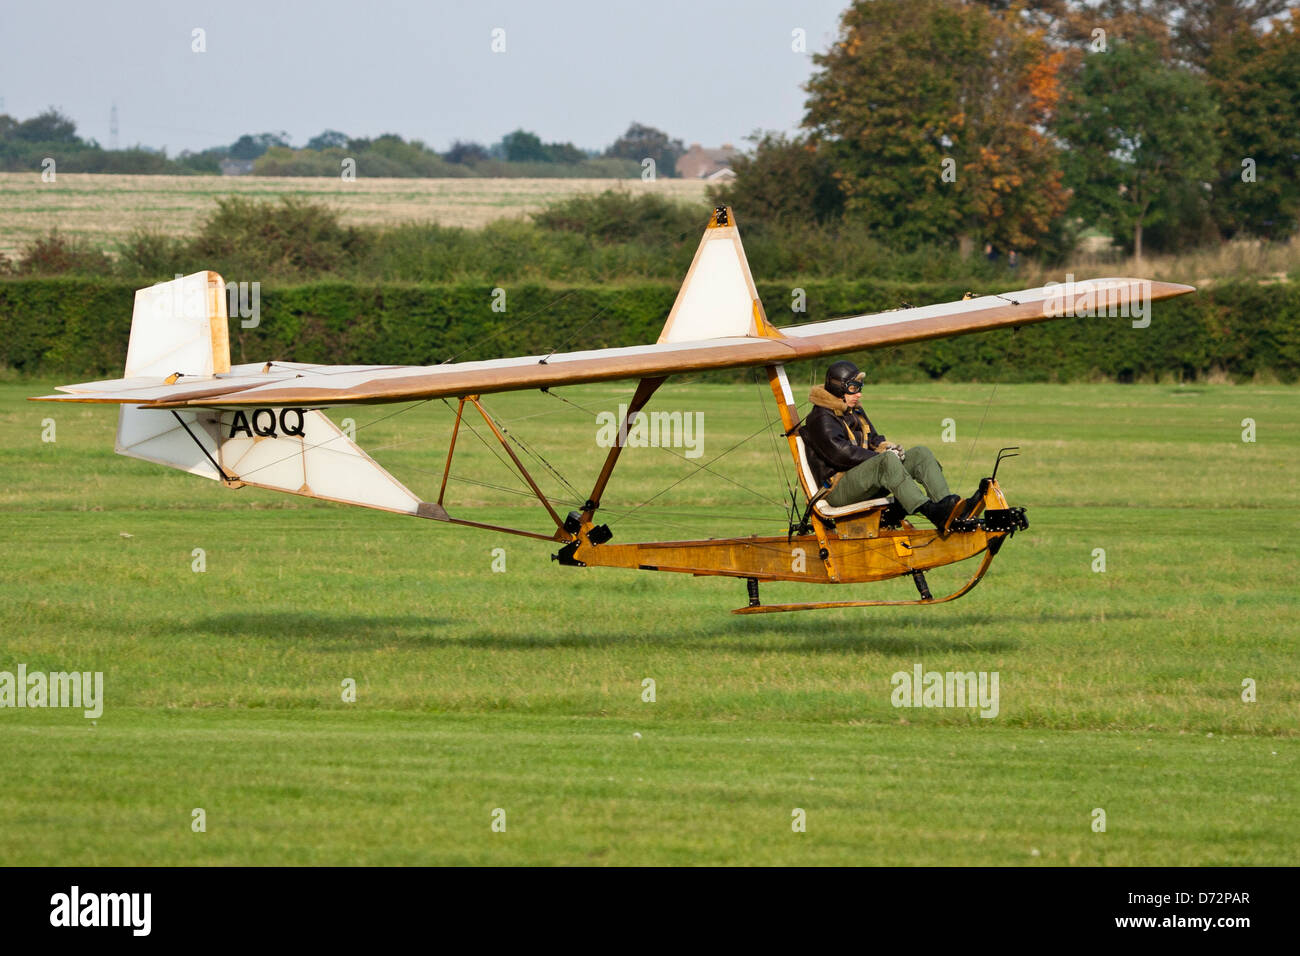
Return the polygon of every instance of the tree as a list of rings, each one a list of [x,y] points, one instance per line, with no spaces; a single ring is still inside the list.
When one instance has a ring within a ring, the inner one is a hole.
[[[346,134],[332,129],[327,129],[308,141],[305,148],[318,151],[333,148],[344,148],[350,140]]]
[[[1276,23],[1268,33],[1240,32],[1219,48],[1209,65],[1210,84],[1219,106],[1220,124],[1217,132],[1222,158],[1221,170],[1214,189],[1214,215],[1222,233],[1228,236],[1241,232],[1277,240],[1295,233],[1300,215],[1300,81],[1300,30],[1293,19]]]
[[[1057,131],[1069,147],[1066,156],[1066,181],[1074,190],[1074,211],[1086,220],[1109,228],[1118,237],[1131,234],[1134,256],[1142,258],[1144,228],[1167,217],[1193,194],[1188,187],[1211,181],[1218,149],[1214,137],[1217,116],[1205,78],[1162,62],[1154,44],[1139,42],[1116,42],[1104,53],[1091,54],[1061,108]]]
[[[52,143],[81,144],[81,140],[77,137],[75,123],[52,106],[36,116],[17,124],[9,134],[13,139],[36,143]]]
[[[713,189],[711,195],[716,204],[729,204],[741,211],[745,222],[774,223],[814,220],[822,223],[838,218],[844,212],[844,196],[826,150],[804,137],[787,138],[784,134],[768,133],[750,138],[757,145],[753,156],[737,156],[731,163],[736,179]]]
[[[605,152],[606,157],[629,159],[640,162],[647,158],[654,160],[657,175],[676,176],[676,160],[687,151],[681,139],[671,139],[666,132],[633,121],[628,128]]]
[[[1057,102],[1060,54],[1051,50],[1041,35],[1022,26],[1013,11],[1003,14],[950,0],[856,0],[843,16],[838,42],[813,60],[821,69],[810,81],[806,125],[816,143],[825,143],[847,200],[846,215],[864,221],[895,245],[958,241],[964,249],[983,239],[1023,250],[1047,234],[1067,203],[1056,148],[1043,132]]]
[[[512,162],[546,162],[550,161],[546,148],[536,134],[518,129],[513,132],[505,135],[502,140],[503,153],[506,160]]]
[[[1294,0],[1180,0],[1172,5],[1180,14],[1172,31],[1178,53],[1187,62],[1201,68],[1207,68],[1220,50],[1231,46],[1243,36],[1251,34],[1264,21],[1276,17],[1295,6]]]
[[[554,163],[565,163],[572,164],[581,162],[587,158],[585,153],[570,142],[564,143],[554,143],[546,144],[545,151],[547,161]]]
[[[256,159],[266,152],[271,146],[289,147],[288,133],[282,131],[278,133],[265,132],[256,135],[244,134],[230,147],[229,154],[233,159]]]
[[[449,162],[459,164],[472,164],[489,159],[488,149],[476,142],[456,140],[442,157]]]
[[[587,159],[587,155],[571,143],[555,143],[543,144],[539,137],[533,133],[519,129],[506,135],[492,152],[510,162],[531,162],[575,164]]]

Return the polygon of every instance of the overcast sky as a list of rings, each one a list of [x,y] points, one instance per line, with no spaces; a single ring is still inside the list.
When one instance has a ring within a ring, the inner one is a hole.
[[[491,143],[515,128],[531,129],[547,141],[571,141],[583,148],[605,148],[634,120],[663,129],[687,142],[739,144],[756,129],[793,130],[801,121],[812,52],[824,50],[833,39],[845,0],[656,0],[642,3],[613,0],[484,0],[477,2],[374,0],[223,0],[214,3],[185,0],[0,0],[0,110],[24,120],[52,104],[74,118],[80,134],[108,146],[110,106],[118,106],[120,145],[166,146],[170,154],[231,143],[241,133],[286,130],[295,146],[328,127],[359,137],[394,132],[444,150],[455,138]],[[792,52],[792,30],[805,30],[808,53]],[[191,52],[193,29],[206,32],[206,53]],[[506,52],[491,52],[494,28],[505,29]]]

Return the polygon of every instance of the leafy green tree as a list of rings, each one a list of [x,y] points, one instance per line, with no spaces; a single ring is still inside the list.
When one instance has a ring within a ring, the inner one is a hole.
[[[1198,193],[1193,187],[1213,180],[1218,149],[1214,134],[1218,118],[1205,77],[1163,63],[1154,44],[1142,42],[1115,42],[1106,53],[1092,53],[1061,106],[1056,131],[1068,146],[1065,159],[1066,181],[1074,191],[1072,211],[1086,220],[1108,229],[1120,240],[1131,238],[1133,254],[1142,257],[1144,228],[1166,219]]]
[[[548,161],[553,163],[576,164],[587,158],[585,153],[570,142],[545,144],[545,153]]]
[[[418,140],[406,141],[396,134],[384,134],[374,139],[365,151],[360,152],[356,157],[359,169],[365,171],[364,175],[419,177],[438,177],[452,175],[465,175],[468,171],[449,166],[437,153]]]
[[[571,143],[554,143],[544,144],[536,134],[519,129],[504,136],[495,152],[509,162],[534,162],[560,164],[576,164],[585,160],[587,155]]]
[[[503,155],[506,160],[512,162],[547,162],[551,161],[548,153],[540,138],[533,133],[519,129],[505,135],[502,140]]]
[[[306,148],[312,150],[321,150],[333,148],[342,148],[346,146],[349,139],[346,134],[332,129],[328,129],[307,141]]]
[[[1200,68],[1208,68],[1211,60],[1244,36],[1263,31],[1264,23],[1297,6],[1294,0],[1175,0],[1165,0],[1163,5],[1178,16],[1167,18],[1175,24],[1172,30],[1176,51],[1183,60]]]
[[[274,146],[289,147],[288,135],[285,131],[277,133],[266,132],[254,135],[244,134],[229,148],[229,155],[235,159],[255,159],[266,153],[268,149]]]
[[[742,223],[778,224],[813,221],[822,223],[839,218],[844,212],[844,196],[827,150],[805,137],[787,138],[784,134],[768,133],[750,138],[757,144],[754,154],[737,156],[730,164],[737,178],[710,191],[715,203],[733,205]]]
[[[1210,60],[1210,83],[1220,110],[1221,171],[1214,188],[1214,214],[1220,228],[1227,237],[1240,232],[1278,240],[1295,233],[1300,215],[1300,32],[1294,20],[1279,21],[1268,33],[1238,32]]]
[[[458,164],[471,164],[487,160],[489,156],[488,150],[478,142],[455,140],[443,157],[447,162]]]
[[[843,16],[839,38],[826,53],[813,57],[820,70],[810,81],[806,125],[815,142],[824,143],[846,197],[846,215],[867,225],[890,242],[904,246],[954,241],[967,250],[982,239],[1023,251],[1047,234],[1067,203],[1056,147],[1043,132],[1058,99],[1057,73],[1062,59],[1038,33],[1023,26],[1013,8],[1004,13],[948,0],[856,0]]]
[[[34,143],[55,143],[78,144],[82,142],[76,135],[76,124],[55,108],[51,107],[36,116],[19,123],[10,131],[9,136],[14,139]]]
[[[653,127],[634,122],[605,152],[604,156],[634,160],[639,163],[648,158],[654,160],[657,175],[676,177],[676,160],[687,151],[681,139],[671,139],[667,133]]]

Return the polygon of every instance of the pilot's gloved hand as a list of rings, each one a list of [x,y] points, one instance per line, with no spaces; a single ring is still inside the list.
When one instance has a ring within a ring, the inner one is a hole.
[[[905,460],[905,453],[902,447],[894,443],[886,441],[882,441],[872,446],[872,450],[880,454],[889,453],[894,453],[899,458],[900,462]]]

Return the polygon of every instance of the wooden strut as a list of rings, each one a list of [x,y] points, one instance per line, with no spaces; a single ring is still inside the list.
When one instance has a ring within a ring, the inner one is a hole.
[[[994,556],[993,550],[985,551],[984,558],[971,578],[958,590],[944,597],[901,601],[863,601],[817,602],[767,605],[755,604],[735,609],[731,613],[740,614],[767,613],[836,608],[929,605],[945,603],[956,599],[967,593],[979,583],[990,565]]]
[[[551,542],[557,540],[558,535],[548,535],[468,520],[449,517],[435,519],[462,526],[511,534]]]
[[[503,434],[479,402],[478,395],[467,395],[460,398],[437,503],[422,503],[416,513],[418,516],[462,526],[505,533],[547,541],[567,540],[573,537],[564,527],[556,512],[516,455]],[[557,531],[550,535],[464,519],[450,517],[444,506],[444,499],[460,426],[466,402],[472,403],[477,409],[511,458],[520,473],[557,525]]]
[[[505,436],[499,429],[494,421],[479,402],[478,396],[468,396],[467,398],[478,410],[487,424],[512,460],[522,476],[553,519],[558,529],[566,534],[563,522],[549,501],[529,473],[513,450]]]
[[[450,470],[463,413],[466,397],[460,397],[456,418],[450,442],[443,476],[437,503],[442,506],[449,477]]]

